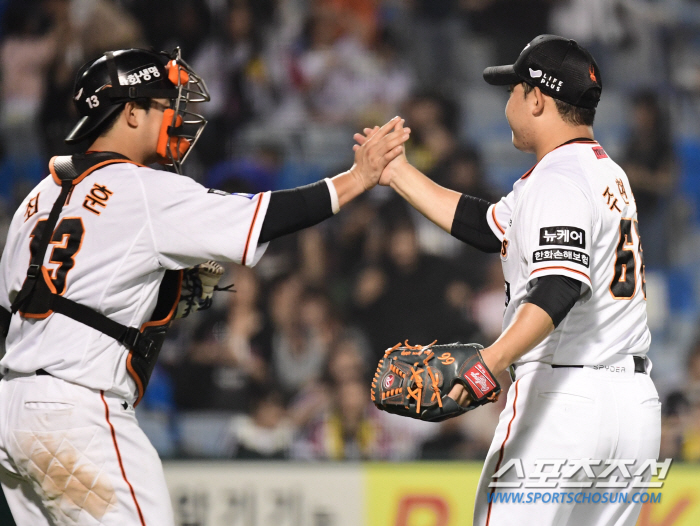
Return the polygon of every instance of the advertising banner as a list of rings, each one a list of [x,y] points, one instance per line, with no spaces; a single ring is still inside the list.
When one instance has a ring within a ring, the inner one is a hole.
[[[482,464],[473,462],[415,463],[313,463],[225,462],[170,462],[165,464],[166,478],[170,489],[177,526],[468,526],[472,524],[474,501]],[[644,505],[636,526],[697,526],[700,522],[700,466],[673,464],[661,487],[639,492]],[[655,501],[647,503],[646,496]]]
[[[310,464],[255,462],[224,462],[219,463],[207,462],[171,462],[164,465],[177,525],[182,526],[357,526],[363,524],[363,483],[360,465],[344,464]]]

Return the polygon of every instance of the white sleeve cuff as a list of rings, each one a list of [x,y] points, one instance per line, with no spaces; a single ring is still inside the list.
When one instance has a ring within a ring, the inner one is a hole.
[[[333,214],[337,214],[340,209],[338,194],[333,182],[328,178],[324,178],[325,181],[328,187],[330,195]]]

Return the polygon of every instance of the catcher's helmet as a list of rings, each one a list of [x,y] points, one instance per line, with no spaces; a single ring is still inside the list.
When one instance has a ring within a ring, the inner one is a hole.
[[[122,108],[124,103],[137,99],[164,98],[171,99],[171,108],[165,111],[157,151],[162,163],[173,165],[178,172],[190,149],[197,140],[207,121],[200,115],[186,110],[188,102],[207,102],[210,98],[205,84],[182,59],[180,51],[177,47],[172,54],[160,53],[139,49],[131,49],[108,52],[97,59],[84,65],[78,72],[74,89],[74,103],[82,117],[64,141],[70,144],[77,143],[93,134],[109,117]]]

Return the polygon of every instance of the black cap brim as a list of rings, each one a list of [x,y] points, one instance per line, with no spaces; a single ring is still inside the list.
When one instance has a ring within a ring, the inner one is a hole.
[[[487,67],[483,73],[483,77],[486,82],[492,85],[509,85],[518,84],[524,81],[514,72],[514,65],[506,65],[502,66]]]

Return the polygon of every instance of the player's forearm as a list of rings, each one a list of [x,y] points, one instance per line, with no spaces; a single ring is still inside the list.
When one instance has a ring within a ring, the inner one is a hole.
[[[498,375],[518,359],[546,338],[555,329],[551,318],[542,308],[530,303],[524,303],[518,309],[512,323],[501,335],[496,342],[482,352],[483,360],[494,375]]]
[[[460,193],[443,187],[435,183],[414,167],[407,162],[389,164],[386,169],[391,171],[391,187],[417,210],[422,214],[450,234],[455,214],[461,195]]]

